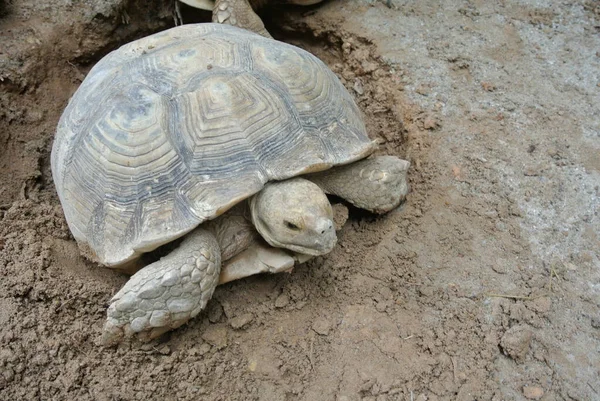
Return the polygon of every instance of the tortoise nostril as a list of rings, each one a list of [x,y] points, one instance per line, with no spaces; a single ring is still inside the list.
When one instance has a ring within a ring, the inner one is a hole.
[[[326,229],[322,229],[320,232],[321,234],[325,234],[327,231],[331,231],[333,227],[334,226],[330,223]]]

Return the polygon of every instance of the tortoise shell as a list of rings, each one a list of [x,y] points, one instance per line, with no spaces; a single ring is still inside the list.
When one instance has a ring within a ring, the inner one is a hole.
[[[259,191],[270,180],[280,180],[365,158],[373,149],[356,105],[337,77],[316,57],[298,48],[232,26],[216,24],[195,24],[176,27],[129,43],[107,55],[95,65],[69,102],[59,122],[51,158],[53,177],[70,230],[80,245],[91,250],[99,262],[109,266],[120,265],[179,237]]]

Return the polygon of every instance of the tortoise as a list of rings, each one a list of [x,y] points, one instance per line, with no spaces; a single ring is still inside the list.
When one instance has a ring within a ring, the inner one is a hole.
[[[271,1],[267,0],[182,0],[180,1],[192,7],[213,12],[212,21],[216,23],[220,23],[227,24],[250,30],[266,37],[272,37],[265,28],[263,22],[253,10],[266,6]],[[321,2],[324,0],[278,0],[275,2],[306,6],[313,5]]]
[[[136,271],[111,300],[101,340],[108,345],[134,335],[146,341],[185,323],[203,309],[219,283],[265,271],[279,272],[315,256],[329,253],[337,241],[331,207],[326,194],[334,194],[363,209],[383,214],[401,204],[408,191],[406,173],[410,163],[395,156],[372,156],[378,145],[368,137],[359,109],[338,78],[318,58],[301,49],[233,26],[210,23],[183,25],[131,42],[108,54],[94,66],[70,100],[59,121],[51,156],[53,178],[69,228],[84,253],[106,267],[127,269],[144,254],[184,236],[180,244],[166,256]]]

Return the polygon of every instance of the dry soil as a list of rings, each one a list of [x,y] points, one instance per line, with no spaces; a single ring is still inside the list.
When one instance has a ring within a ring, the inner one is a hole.
[[[207,311],[189,324],[147,345],[131,341],[113,349],[96,346],[109,299],[128,278],[82,259],[67,228],[50,174],[49,153],[57,121],[71,94],[97,59],[126,41],[172,26],[178,19],[171,1],[130,0],[70,1],[0,0],[0,399],[7,400],[460,400],[600,400],[600,44],[600,4],[595,0],[407,1],[332,0],[311,8],[272,7],[262,15],[276,38],[304,47],[325,61],[341,78],[362,109],[371,136],[383,140],[381,152],[409,158],[412,191],[403,207],[380,218],[352,209],[334,252],[296,268],[293,274],[254,277],[219,287]],[[210,15],[181,6],[182,23],[208,21]]]

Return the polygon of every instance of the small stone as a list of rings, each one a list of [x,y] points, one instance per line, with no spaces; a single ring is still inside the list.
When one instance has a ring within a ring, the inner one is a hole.
[[[163,355],[169,355],[171,352],[170,347],[167,345],[163,345],[162,347],[158,348],[158,352]]]
[[[233,317],[235,318],[230,319],[229,323],[232,328],[237,329],[241,329],[248,325],[253,319],[253,315],[249,313],[246,313],[239,316]]]
[[[202,335],[203,340],[219,349],[223,348],[227,346],[227,327],[220,325],[210,325]]]
[[[526,325],[517,325],[510,328],[502,337],[500,341],[500,345],[504,354],[516,360],[523,360],[529,350],[529,346],[533,335],[532,331]]]
[[[524,386],[523,389],[523,393],[525,397],[526,398],[532,400],[539,400],[544,395],[544,391],[541,387],[537,386]]]
[[[331,326],[329,322],[323,318],[319,317],[315,321],[312,326],[312,328],[316,333],[320,335],[326,336],[330,333]]]
[[[275,302],[276,309],[277,308],[282,308],[288,305],[289,303],[289,297],[285,294],[280,294],[277,298]]]
[[[591,326],[596,329],[600,329],[600,318],[595,316],[591,318]]]
[[[353,88],[358,95],[360,95],[364,94],[364,89],[362,83],[359,79],[356,79],[354,84]]]

